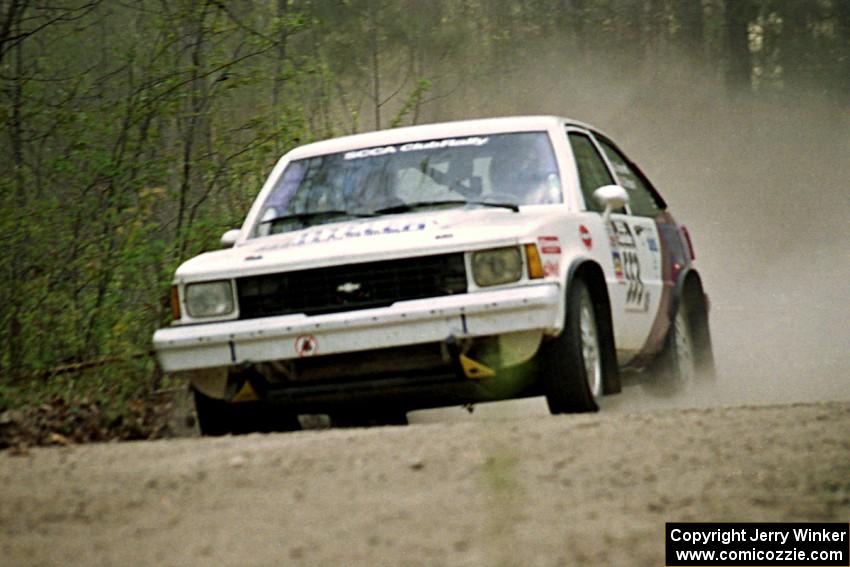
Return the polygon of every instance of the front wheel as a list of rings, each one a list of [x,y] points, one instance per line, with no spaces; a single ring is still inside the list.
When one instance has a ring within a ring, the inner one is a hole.
[[[541,350],[542,384],[549,408],[552,414],[591,412],[598,410],[597,400],[602,396],[604,381],[604,355],[607,345],[600,330],[599,310],[595,306],[593,298],[585,282],[578,278],[569,285],[564,330],[558,338],[543,344]]]
[[[297,416],[285,410],[263,402],[252,402],[230,403],[224,400],[212,398],[193,388],[196,412],[201,434],[205,436],[220,436],[230,434],[234,435],[261,432],[265,433],[272,432],[293,431],[301,428]]]

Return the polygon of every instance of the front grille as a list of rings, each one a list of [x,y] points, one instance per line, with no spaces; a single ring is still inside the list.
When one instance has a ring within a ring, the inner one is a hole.
[[[236,280],[241,319],[300,313],[311,315],[389,306],[397,301],[419,299],[467,292],[467,281],[463,253],[444,255],[410,258],[330,267],[241,278]]]

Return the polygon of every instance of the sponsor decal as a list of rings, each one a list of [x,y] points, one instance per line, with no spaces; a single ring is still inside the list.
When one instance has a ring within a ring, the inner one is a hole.
[[[642,283],[630,282],[627,289],[626,302],[626,311],[633,312],[647,312],[648,310],[650,299],[650,292],[644,288]]]
[[[538,239],[541,253],[545,255],[560,255],[562,251],[560,245],[560,241],[558,236],[540,236]]]
[[[354,238],[388,235],[424,231],[427,227],[424,222],[404,223],[384,223],[378,222],[332,228],[322,228],[315,230],[303,231],[292,243],[293,247],[308,244],[315,244]]]
[[[655,238],[649,237],[647,240],[647,244],[650,251],[657,252],[658,250],[658,244]]]
[[[300,246],[312,244],[318,244],[357,238],[423,232],[429,227],[426,222],[391,223],[385,222],[367,222],[332,228],[319,228],[301,231],[295,239],[286,242],[267,245],[256,249],[259,252],[283,249],[293,246]]]
[[[623,220],[611,220],[610,224],[613,233],[612,242],[616,241],[616,245],[628,248],[635,248],[636,244],[634,236],[627,222]]]
[[[315,355],[318,351],[318,342],[314,336],[309,334],[305,335],[302,335],[296,338],[294,346],[296,354],[301,358]]]
[[[592,238],[589,231],[585,225],[579,225],[579,234],[582,242],[587,249],[591,251],[592,245]]]
[[[351,160],[416,151],[471,146],[481,146],[489,143],[489,137],[484,137],[473,136],[465,138],[455,138],[422,142],[414,142],[401,145],[393,145],[349,151],[344,154],[344,160]]]
[[[543,266],[544,275],[545,277],[558,275],[560,272],[560,266],[559,262],[553,261],[546,261]]]
[[[628,286],[626,293],[626,311],[637,312],[647,312],[649,305],[649,292],[646,290],[641,278],[641,268],[638,253],[632,250],[627,250],[622,252],[621,258],[622,262],[624,278]]]
[[[652,268],[653,272],[657,272],[659,268],[659,245],[652,226],[634,225],[634,231],[635,235],[642,238],[648,250],[652,253],[650,256],[652,263]]]
[[[627,285],[625,307],[627,312],[647,312],[649,305],[649,292],[645,288],[641,278],[641,267],[634,234],[628,223],[623,220],[611,220],[609,224],[609,234],[612,246],[612,259],[617,280]],[[645,228],[637,226],[634,231],[640,234]]]
[[[612,250],[612,259],[615,275],[618,281],[624,281],[624,273],[620,253],[616,250]]]

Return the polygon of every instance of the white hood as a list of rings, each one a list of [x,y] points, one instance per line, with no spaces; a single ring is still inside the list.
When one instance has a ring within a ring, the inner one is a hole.
[[[318,225],[302,230],[249,240],[234,248],[206,253],[181,264],[174,279],[186,282],[296,270],[309,268],[460,251],[515,244],[525,237],[533,237],[545,226],[564,214],[562,206],[531,206],[521,208],[519,212],[504,208],[456,209],[394,215]]]

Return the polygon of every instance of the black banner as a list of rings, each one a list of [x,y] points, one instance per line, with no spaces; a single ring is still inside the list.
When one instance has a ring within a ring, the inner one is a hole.
[[[844,523],[666,523],[666,563],[667,567],[728,566],[744,567],[751,566],[793,566],[816,567],[850,566],[850,524]]]

